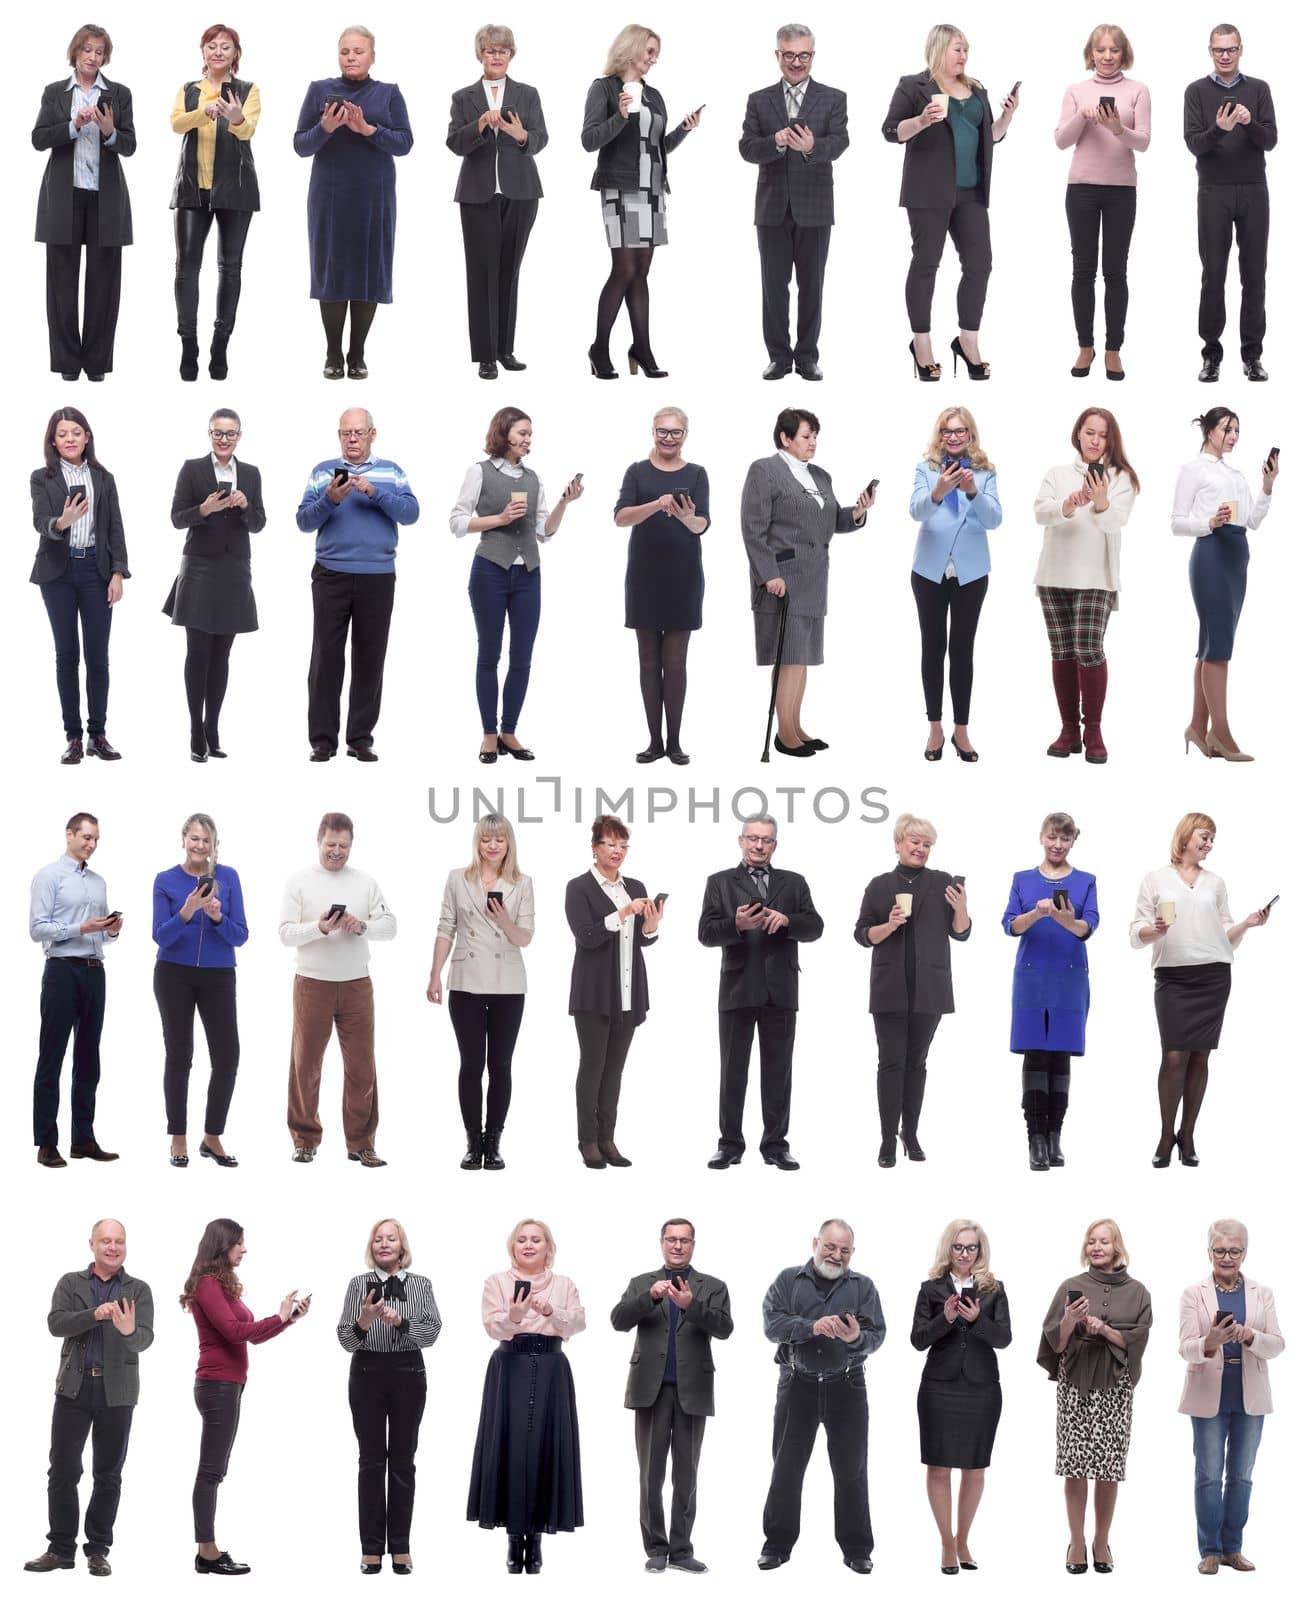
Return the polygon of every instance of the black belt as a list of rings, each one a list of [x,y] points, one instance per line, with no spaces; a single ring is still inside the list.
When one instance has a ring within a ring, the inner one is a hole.
[[[92,1377],[90,1378],[102,1377],[104,1373],[103,1367],[87,1367],[83,1369],[83,1377]]]
[[[786,1370],[790,1371],[794,1377],[804,1381],[819,1384],[845,1380],[853,1373],[862,1371],[862,1364],[831,1372],[821,1373],[810,1373],[790,1363],[785,1363]]]
[[[536,1355],[556,1352],[562,1348],[563,1338],[532,1334],[520,1334],[507,1341],[502,1341],[500,1348],[502,1353],[517,1355]]]
[[[94,968],[103,968],[104,964],[103,959],[71,955],[67,956],[61,956],[47,955],[47,961],[59,961]]]

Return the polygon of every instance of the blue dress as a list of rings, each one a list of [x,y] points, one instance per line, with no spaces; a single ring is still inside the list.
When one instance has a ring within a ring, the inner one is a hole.
[[[293,144],[298,154],[313,157],[308,199],[311,299],[332,302],[353,300],[386,303],[392,302],[392,270],[396,223],[395,156],[407,154],[414,144],[405,102],[397,86],[368,79],[356,81],[341,77],[311,82],[302,106]],[[320,122],[326,102],[334,97],[356,102],[376,133],[367,137],[344,127],[328,135]]]
[[[1041,917],[1020,937],[1013,982],[1010,1052],[1043,1051],[1081,1055],[1085,1052],[1085,1026],[1090,1000],[1088,963],[1084,940],[1068,932],[1053,918]],[[1055,889],[1067,889],[1074,914],[1095,930],[1099,921],[1095,876],[1075,869],[1059,879],[1046,878],[1038,868],[1015,874],[1002,924],[1007,935],[1015,918],[1035,908],[1038,901],[1051,897]]]

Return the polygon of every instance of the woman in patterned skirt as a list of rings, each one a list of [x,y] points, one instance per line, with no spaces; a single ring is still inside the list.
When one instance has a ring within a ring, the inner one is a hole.
[[[599,191],[612,265],[598,303],[595,341],[588,352],[592,375],[606,380],[618,377],[609,357],[609,335],[621,305],[626,302],[633,336],[628,355],[631,374],[640,367],[647,377],[665,377],[650,349],[648,276],[655,246],[667,243],[665,197],[668,191],[667,157],[699,123],[699,111],[691,112],[670,132],[665,104],[658,90],[643,81],[660,56],[660,36],[637,24],[621,30],[610,48],[603,75],[591,84],[584,109],[583,148],[599,153],[591,188]]]
[[[1109,1535],[1119,1484],[1125,1477],[1132,1421],[1132,1394],[1140,1376],[1141,1359],[1153,1319],[1149,1291],[1126,1273],[1129,1259],[1118,1224],[1107,1217],[1088,1226],[1081,1251],[1083,1271],[1060,1284],[1047,1314],[1036,1360],[1057,1383],[1056,1474],[1064,1478],[1070,1541],[1066,1555],[1066,1571],[1073,1575],[1087,1572],[1085,1525],[1089,1479],[1096,1479],[1091,1560],[1098,1574],[1114,1570]]]

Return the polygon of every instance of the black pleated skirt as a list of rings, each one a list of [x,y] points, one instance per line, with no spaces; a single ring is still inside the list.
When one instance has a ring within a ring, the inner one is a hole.
[[[1160,966],[1155,968],[1155,1006],[1162,1048],[1168,1050],[1207,1051],[1218,1047],[1223,1021],[1231,987],[1231,965],[1223,961],[1184,966]]]
[[[962,1380],[931,1380],[924,1378],[920,1384],[917,1402],[920,1433],[920,1454],[923,1465],[964,1469],[984,1469],[990,1465],[992,1449],[1002,1407],[1000,1383],[975,1384]]]
[[[573,1378],[560,1340],[529,1336],[531,1344],[519,1353],[509,1348],[518,1341],[504,1341],[492,1356],[486,1374],[467,1507],[467,1518],[485,1528],[504,1527],[511,1535],[570,1532],[584,1523],[579,1439]]]
[[[194,555],[183,555],[178,575],[161,609],[177,625],[219,635],[246,633],[258,630],[257,610],[251,579],[251,563],[249,557]]]

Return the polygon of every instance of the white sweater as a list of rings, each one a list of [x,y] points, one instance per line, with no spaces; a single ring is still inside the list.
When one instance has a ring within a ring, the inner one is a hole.
[[[1063,501],[1086,486],[1086,464],[1079,459],[1052,467],[1041,482],[1034,508],[1036,522],[1045,530],[1034,581],[1037,586],[1075,590],[1082,589],[1108,590],[1116,595],[1120,587],[1120,557],[1121,533],[1134,507],[1136,492],[1127,474],[1110,467],[1108,509],[1098,513],[1091,504],[1076,507],[1071,516],[1064,516]]]
[[[367,976],[369,964],[368,945],[370,940],[389,940],[396,936],[397,924],[374,878],[347,866],[332,872],[317,864],[292,876],[285,886],[281,910],[279,936],[283,944],[296,949],[296,975],[332,982],[343,982]],[[333,904],[343,904],[347,912],[365,924],[363,936],[336,930],[324,935],[317,922]]]

